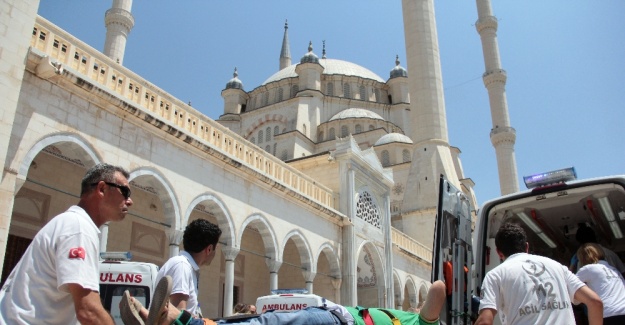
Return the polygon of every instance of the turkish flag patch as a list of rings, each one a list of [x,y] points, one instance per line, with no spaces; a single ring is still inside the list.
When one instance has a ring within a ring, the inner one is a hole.
[[[84,261],[86,254],[85,249],[81,247],[77,247],[75,248],[71,248],[69,251],[69,258],[72,259],[83,259]]]

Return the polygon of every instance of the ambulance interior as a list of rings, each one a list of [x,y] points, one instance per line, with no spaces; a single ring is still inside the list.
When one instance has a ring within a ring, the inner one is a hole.
[[[484,259],[490,260],[485,265],[486,272],[500,263],[496,252],[494,239],[498,229],[502,222],[515,222],[523,226],[527,233],[530,253],[546,256],[568,266],[571,258],[576,252],[579,246],[575,236],[581,224],[585,224],[593,229],[599,244],[614,251],[622,260],[625,255],[625,240],[622,235],[625,224],[625,190],[620,185],[610,184],[600,184],[550,192],[542,192],[520,199],[502,203],[492,207],[488,213],[488,226],[486,244],[490,255]]]

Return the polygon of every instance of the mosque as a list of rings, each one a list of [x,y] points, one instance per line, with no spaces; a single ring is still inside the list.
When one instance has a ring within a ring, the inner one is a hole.
[[[121,165],[131,172],[130,181],[135,204],[126,220],[102,226],[100,251],[132,251],[135,260],[161,264],[179,252],[184,225],[199,217],[218,223],[223,232],[217,259],[201,271],[200,302],[206,317],[226,316],[236,302],[249,302],[275,288],[302,287],[344,305],[383,306],[401,309],[418,308],[429,288],[434,224],[438,199],[438,182],[441,175],[462,190],[477,207],[472,180],[463,174],[459,148],[449,145],[433,0],[402,0],[407,68],[402,67],[399,56],[384,77],[351,62],[326,57],[324,43],[318,56],[311,43],[307,49],[291,49],[285,23],[278,71],[248,91],[235,68],[232,79],[224,76],[223,112],[215,122],[122,65],[127,36],[134,25],[131,0],[114,0],[104,17],[108,32],[102,53],[37,14],[39,0],[7,0],[0,3],[0,17],[8,26],[1,32],[1,149],[4,165],[0,190],[0,249],[4,280],[34,236],[47,221],[77,201],[80,181],[86,169],[101,161]],[[514,145],[516,134],[509,121],[505,93],[506,73],[501,67],[496,37],[497,23],[488,0],[476,0],[479,15],[476,26],[481,37],[486,70],[483,77],[490,100],[493,123],[490,139],[496,151],[502,195],[518,191]]]

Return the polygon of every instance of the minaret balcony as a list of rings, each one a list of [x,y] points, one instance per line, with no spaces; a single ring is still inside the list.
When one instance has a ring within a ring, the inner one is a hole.
[[[490,136],[491,142],[494,146],[500,143],[509,143],[514,144],[516,140],[516,130],[512,127],[497,127],[492,129],[491,128]]]
[[[501,83],[505,84],[507,80],[507,72],[503,69],[495,69],[487,71],[483,74],[483,81],[485,86],[487,86],[494,83]]]
[[[488,29],[492,29],[496,31],[498,27],[498,22],[496,17],[492,16],[487,16],[481,18],[477,20],[475,25],[478,33],[481,33],[483,30]]]
[[[120,24],[124,26],[129,29],[129,30],[133,28],[135,22],[134,18],[130,12],[126,10],[119,8],[112,8],[107,10],[105,14],[105,25],[107,26],[114,23]]]

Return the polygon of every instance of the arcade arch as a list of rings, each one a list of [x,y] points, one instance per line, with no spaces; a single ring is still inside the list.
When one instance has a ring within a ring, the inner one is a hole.
[[[358,250],[357,269],[357,302],[359,306],[368,307],[385,306],[384,294],[385,295],[384,269],[381,255],[374,244],[366,240]]]

